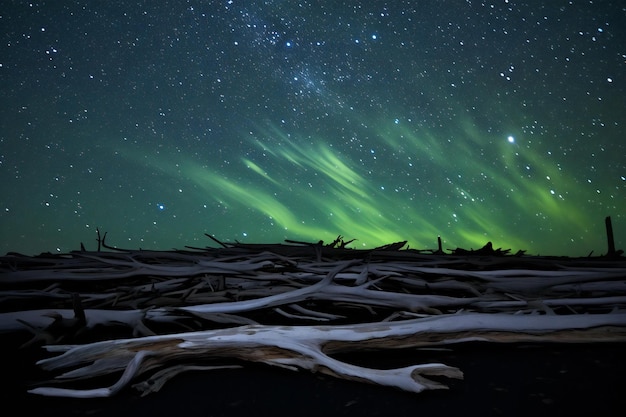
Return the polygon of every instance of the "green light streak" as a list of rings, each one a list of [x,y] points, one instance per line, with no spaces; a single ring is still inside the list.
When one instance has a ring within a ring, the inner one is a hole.
[[[340,234],[349,239],[355,238],[354,247],[374,247],[406,239],[412,248],[435,248],[437,235],[441,235],[448,248],[480,248],[490,239],[495,247],[545,250],[548,238],[557,239],[552,235],[570,233],[572,228],[583,227],[590,214],[576,204],[577,184],[545,155],[523,145],[522,134],[516,144],[508,143],[505,136],[486,135],[466,116],[446,139],[436,133],[407,124],[395,124],[388,120],[377,124],[376,155],[399,155],[401,166],[377,164],[373,166],[328,143],[325,136],[297,136],[288,134],[271,124],[258,128],[255,136],[241,134],[255,147],[262,150],[263,160],[255,160],[249,156],[236,158],[240,162],[215,168],[195,162],[191,155],[178,154],[181,160],[176,164],[162,157],[152,157],[124,152],[131,159],[180,181],[181,176],[196,187],[196,201],[206,201],[207,197],[229,208],[230,218],[251,232],[257,241],[267,241],[269,236],[312,241],[333,238]],[[414,171],[408,175],[403,172],[407,164],[410,160]]]
[[[444,230],[447,223],[454,226],[453,234],[459,238],[459,246],[482,246],[487,239],[501,238],[507,246],[518,244],[518,248],[525,248],[543,232],[557,235],[572,234],[572,230],[584,230],[592,213],[587,213],[578,202],[579,186],[573,179],[574,175],[569,176],[552,160],[532,148],[520,145],[523,141],[523,135],[517,135],[518,141],[512,144],[506,141],[506,136],[499,137],[483,132],[470,117],[459,111],[459,126],[452,130],[449,137],[437,137],[432,133],[406,123],[395,124],[388,119],[377,124],[377,132],[384,143],[397,152],[410,157],[421,171],[427,173],[439,173],[440,177],[436,180],[420,181],[433,193],[450,197],[439,206],[443,209],[432,218],[438,230]],[[451,213],[456,213],[458,217],[451,221]],[[520,222],[528,223],[525,228]]]
[[[280,185],[278,181],[275,180],[267,174],[268,173],[256,164],[248,159],[244,158],[242,158],[242,160],[246,166],[247,167],[262,177],[275,185]]]

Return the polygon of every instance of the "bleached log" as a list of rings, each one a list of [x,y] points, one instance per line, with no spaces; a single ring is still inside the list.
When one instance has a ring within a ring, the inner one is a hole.
[[[473,304],[474,307],[478,307],[482,309],[493,309],[498,311],[502,311],[513,308],[518,309],[522,309],[532,305],[536,306],[541,305],[548,307],[562,307],[567,306],[571,307],[584,306],[593,306],[602,307],[608,309],[617,308],[621,306],[626,306],[626,296],[608,296],[606,297],[568,298],[552,299],[517,300],[499,301],[480,301]]]
[[[353,260],[341,262],[330,271],[325,278],[316,284],[295,290],[265,297],[238,302],[199,305],[186,307],[180,307],[180,310],[192,313],[212,313],[216,312],[227,313],[235,313],[257,309],[273,307],[278,305],[294,303],[301,301],[313,295],[332,282],[336,274],[348,266],[356,262]]]
[[[111,373],[123,371],[121,378],[112,386],[86,390],[45,387],[34,388],[29,392],[40,395],[84,398],[114,395],[137,378],[158,367],[167,367],[167,362],[175,359],[178,365],[183,360],[192,363],[210,358],[230,358],[267,364],[294,370],[301,369],[328,374],[336,377],[393,387],[412,392],[445,388],[443,384],[427,379],[433,375],[462,379],[462,373],[459,369],[436,363],[381,370],[349,364],[330,357],[329,354],[362,349],[388,349],[450,345],[467,341],[528,342],[553,342],[570,343],[614,341],[626,341],[626,313],[571,315],[523,315],[470,313],[437,316],[396,322],[368,323],[340,326],[278,326],[256,325],[226,329],[98,342],[86,345],[50,346],[50,352],[64,352],[58,356],[41,360],[37,363],[46,370],[53,371],[85,365],[58,376],[58,380],[86,379]]]
[[[77,319],[73,310],[65,309],[45,309],[43,310],[32,310],[0,313],[0,333],[4,333],[34,329],[44,330],[50,327],[55,322],[65,327],[69,327],[73,326]],[[145,326],[144,321],[146,318],[146,311],[136,310],[121,311],[119,310],[98,310],[90,309],[85,311],[85,321],[80,328],[92,329],[98,325],[108,326],[118,324],[122,324],[131,328],[136,335],[151,335],[155,333]],[[164,312],[151,315],[153,319],[158,315],[165,316]]]
[[[37,270],[12,271],[4,274],[3,279],[4,283],[20,283],[50,281],[88,281],[119,280],[134,276],[146,275],[170,277],[192,276],[204,274],[230,274],[254,271],[271,266],[272,262],[267,260],[256,262],[245,261],[234,263],[219,261],[210,261],[198,262],[186,265],[164,265],[143,263],[135,260],[128,261],[91,256],[94,260],[98,260],[107,267],[83,268],[78,269],[56,268]]]

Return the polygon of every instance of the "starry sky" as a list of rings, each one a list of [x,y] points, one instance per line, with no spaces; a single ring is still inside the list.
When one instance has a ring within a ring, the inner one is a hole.
[[[0,7],[0,253],[36,254],[96,248],[96,228],[108,233],[107,244],[125,248],[167,250],[189,246],[216,246],[204,233],[226,242],[279,243],[287,239],[329,243],[340,234],[355,248],[370,248],[406,239],[413,249],[436,249],[439,235],[445,249],[477,249],[492,240],[494,246],[530,254],[581,256],[607,253],[604,217],[612,216],[617,249],[626,249],[626,8],[621,1],[403,0],[385,1],[180,1],[4,1]]]

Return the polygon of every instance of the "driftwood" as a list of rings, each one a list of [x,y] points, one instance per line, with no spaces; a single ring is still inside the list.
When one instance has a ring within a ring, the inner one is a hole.
[[[4,335],[31,334],[26,346],[41,346],[54,355],[38,362],[41,367],[57,375],[29,392],[49,396],[92,397],[111,396],[130,385],[145,394],[156,391],[179,372],[245,366],[245,362],[258,362],[294,370],[299,369],[416,392],[447,387],[444,378],[462,378],[462,370],[441,363],[415,364],[393,369],[359,366],[337,359],[334,355],[358,350],[378,352],[393,349],[439,347],[479,341],[497,343],[609,343],[626,341],[626,263],[621,256],[577,258],[559,257],[535,257],[493,248],[489,244],[478,250],[431,251],[401,250],[406,241],[370,250],[350,250],[341,236],[330,244],[298,242],[265,245],[221,244],[219,248],[191,248],[169,251],[117,250],[98,241],[107,251],[90,252],[83,250],[60,255],[44,254],[34,257],[10,254],[0,258],[0,332]],[[84,382],[98,383],[105,374],[118,377],[114,384],[85,388]]]

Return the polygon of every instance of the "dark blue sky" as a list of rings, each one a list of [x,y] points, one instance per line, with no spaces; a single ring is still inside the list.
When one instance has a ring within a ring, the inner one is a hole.
[[[626,106],[626,11],[621,2],[558,1],[544,2],[497,1],[249,2],[231,1],[87,2],[5,2],[1,8],[0,81],[3,103],[0,109],[0,252],[16,251],[28,254],[78,249],[81,241],[93,250],[96,227],[108,233],[108,242],[122,247],[164,249],[211,245],[204,232],[226,241],[276,243],[288,239],[332,241],[339,234],[355,241],[352,247],[371,247],[406,239],[413,248],[434,248],[439,234],[446,248],[477,248],[492,240],[494,246],[540,254],[584,255],[605,253],[604,217],[612,215],[618,249],[626,237],[626,147],[624,137]]]

